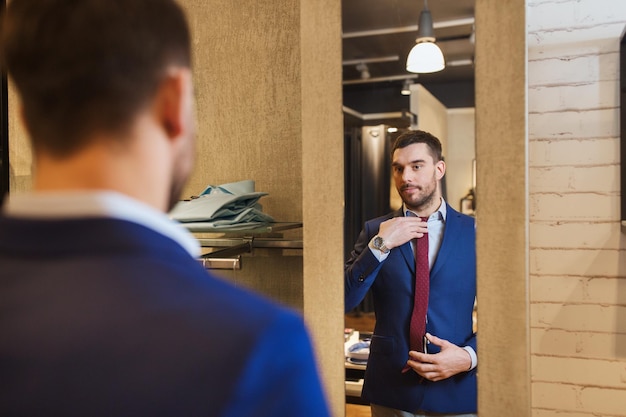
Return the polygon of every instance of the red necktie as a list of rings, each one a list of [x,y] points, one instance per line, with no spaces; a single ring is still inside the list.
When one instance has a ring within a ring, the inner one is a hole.
[[[410,350],[424,352],[424,338],[426,331],[426,316],[428,307],[429,289],[429,271],[428,248],[428,233],[421,238],[417,239],[415,245],[416,272],[415,281],[414,304],[410,325],[410,336],[409,340]],[[409,369],[407,365],[403,370],[404,373]],[[422,221],[428,221],[423,216]]]

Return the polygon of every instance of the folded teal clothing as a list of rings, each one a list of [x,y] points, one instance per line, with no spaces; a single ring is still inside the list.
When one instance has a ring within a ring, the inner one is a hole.
[[[256,208],[258,199],[267,193],[254,193],[259,195],[252,196],[248,195],[240,196],[224,194],[214,194],[201,196],[192,200],[179,202],[170,213],[171,218],[182,222],[203,221],[231,218],[251,208]]]
[[[186,201],[179,202],[170,212],[170,218],[183,223],[189,228],[191,222],[201,222],[204,229],[210,226],[215,229],[224,228],[231,229],[236,226],[247,227],[275,221],[272,217],[262,212],[262,207],[258,202],[261,197],[268,195],[268,193],[254,191],[254,181],[247,180],[235,183],[231,183],[218,186],[208,186],[199,197]]]
[[[246,195],[246,194],[255,193],[255,182],[252,180],[245,180],[241,181],[228,183],[217,186],[209,185],[204,189],[200,195],[219,194]]]
[[[180,222],[184,224],[185,228],[191,231],[207,231],[225,229],[232,230],[252,228],[260,225],[274,222],[274,219],[270,216],[253,208],[248,208],[239,214],[230,218],[219,218],[208,221],[202,221]]]

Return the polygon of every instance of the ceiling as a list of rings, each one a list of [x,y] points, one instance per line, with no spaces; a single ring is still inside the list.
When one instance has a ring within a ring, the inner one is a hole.
[[[435,73],[417,75],[406,71],[406,58],[415,41],[420,13],[424,6],[424,0],[342,0],[343,89],[345,106],[364,114],[398,112],[409,109],[409,97],[399,94],[406,78],[423,85],[447,107],[474,107],[474,70],[473,66],[474,46],[472,40],[475,0],[429,0],[428,7],[432,16],[436,41],[443,53],[446,63],[446,69]],[[361,71],[357,70],[357,65],[365,63],[369,74],[369,79],[363,79]]]

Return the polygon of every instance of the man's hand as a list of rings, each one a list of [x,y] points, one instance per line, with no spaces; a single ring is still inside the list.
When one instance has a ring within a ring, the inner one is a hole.
[[[413,239],[424,237],[424,234],[428,232],[427,223],[423,221],[418,217],[395,217],[380,224],[378,235],[384,239],[386,247],[390,249],[400,246]]]
[[[471,366],[471,358],[469,353],[464,349],[449,342],[449,341],[427,334],[426,337],[431,343],[440,347],[441,351],[436,354],[427,354],[414,351],[409,352],[408,366],[423,377],[431,381],[439,381],[453,376],[462,372],[468,371]]]

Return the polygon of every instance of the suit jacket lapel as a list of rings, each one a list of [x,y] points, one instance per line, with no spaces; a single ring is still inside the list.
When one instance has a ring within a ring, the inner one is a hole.
[[[460,224],[459,217],[461,215],[447,204],[447,212],[442,242],[432,269],[430,273],[431,277],[435,276],[441,267],[446,261],[446,259],[450,254],[455,246],[454,243],[460,236],[458,229]]]

